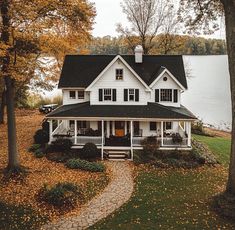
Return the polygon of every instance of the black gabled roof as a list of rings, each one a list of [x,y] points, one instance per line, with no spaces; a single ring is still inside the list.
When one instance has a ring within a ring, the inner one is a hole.
[[[152,118],[173,119],[197,119],[189,110],[182,106],[178,108],[174,107],[168,107],[161,105],[157,103],[149,103],[146,105],[92,105],[88,102],[84,102],[86,103],[81,103],[61,106],[46,116],[49,118],[62,117],[66,118],[73,117],[96,117],[105,118],[109,117],[130,118]]]
[[[88,87],[95,79],[116,56],[117,55],[66,55],[63,66],[59,83],[58,88],[74,87]],[[187,84],[184,67],[183,60],[181,55],[143,55],[143,63],[135,63],[135,55],[120,55],[130,66],[142,79],[147,85],[150,85],[164,68],[167,68],[184,87],[187,88]]]

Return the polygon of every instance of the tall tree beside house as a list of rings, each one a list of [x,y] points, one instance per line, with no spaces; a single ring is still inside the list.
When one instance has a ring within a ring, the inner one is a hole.
[[[29,1],[7,0],[0,0],[0,26],[1,30],[0,51],[1,70],[5,85],[6,91],[6,99],[8,123],[8,165],[7,169],[19,168],[19,163],[16,142],[16,132],[14,108],[15,88],[16,82],[20,82],[26,84],[32,83],[37,85],[40,81],[42,85],[42,74],[44,77],[43,82],[49,82],[54,79],[62,61],[62,57],[66,53],[76,53],[78,47],[83,45],[86,41],[90,39],[90,32],[92,28],[95,11],[94,7],[86,0],[67,0],[63,1],[53,0],[33,0]],[[48,60],[49,57],[54,60]]]
[[[218,201],[224,211],[225,209],[224,214],[232,216],[234,219],[235,215],[234,209],[235,211],[235,0],[216,0],[212,1],[208,0],[192,0],[194,1],[181,0],[181,8],[180,12],[183,19],[186,20],[186,24],[191,31],[202,31],[211,33],[213,30],[218,28],[218,17],[219,17],[224,15],[225,19],[226,33],[227,49],[229,65],[230,79],[231,94],[232,108],[232,136],[231,153],[228,178],[226,190],[222,197],[224,202]],[[227,205],[223,205],[225,201]],[[191,13],[194,12],[194,15]]]
[[[117,27],[117,31],[121,33],[126,39],[132,49],[138,44],[141,44],[143,48],[145,54],[149,54],[153,46],[153,41],[156,35],[165,29],[172,32],[175,30],[175,21],[176,19],[174,15],[174,8],[173,4],[169,1],[161,0],[124,0],[124,4],[122,4],[123,11],[126,15],[128,20],[130,23],[131,28],[125,28],[119,23]],[[172,20],[168,20],[170,15],[174,19]]]

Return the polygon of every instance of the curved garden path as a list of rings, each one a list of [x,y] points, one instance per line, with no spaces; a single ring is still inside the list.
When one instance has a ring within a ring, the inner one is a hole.
[[[70,230],[85,229],[91,226],[100,220],[106,217],[120,207],[129,200],[132,194],[134,185],[131,169],[128,162],[108,161],[110,162],[106,162],[107,167],[111,170],[112,174],[111,176],[111,180],[107,187],[104,189],[102,193],[95,197],[81,208],[80,216],[78,216],[67,218],[62,219],[57,222],[48,224],[43,226],[42,229],[49,230]]]

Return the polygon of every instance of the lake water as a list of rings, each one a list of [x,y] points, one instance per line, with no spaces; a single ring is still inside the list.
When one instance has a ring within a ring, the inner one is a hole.
[[[188,108],[192,112],[200,119],[205,123],[213,126],[216,128],[226,130],[231,130],[231,106],[230,89],[229,76],[227,55],[214,55],[210,56],[185,56],[183,57],[186,70],[189,70],[190,76],[187,81],[188,81],[188,90],[182,94],[182,104]]]

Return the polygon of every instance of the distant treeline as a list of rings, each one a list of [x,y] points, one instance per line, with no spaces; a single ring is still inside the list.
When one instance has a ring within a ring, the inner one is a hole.
[[[225,40],[219,39],[207,39],[202,37],[198,37],[183,35],[168,35],[160,34],[155,37],[153,42],[153,46],[151,50],[151,54],[171,54],[194,55],[221,55],[227,53],[226,48],[226,44]],[[99,37],[93,38],[91,44],[87,47],[89,54],[133,54],[133,48],[138,44],[133,44],[131,45],[126,42],[124,37],[116,37],[107,36],[103,37]],[[134,37],[132,41],[135,41]]]

